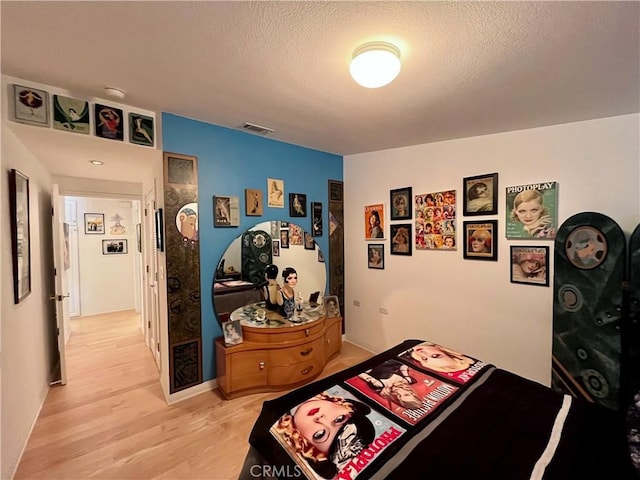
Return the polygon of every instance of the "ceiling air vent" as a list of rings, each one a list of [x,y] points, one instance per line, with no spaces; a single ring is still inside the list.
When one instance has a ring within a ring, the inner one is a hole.
[[[246,130],[250,131],[250,132],[262,135],[267,135],[274,132],[274,130],[269,128],[250,123],[246,122],[242,127]]]
[[[271,133],[273,133],[273,129],[265,127],[263,127],[254,123],[245,122],[245,124],[241,127],[245,129],[245,130],[249,130],[252,133],[256,133],[259,135],[268,135]]]

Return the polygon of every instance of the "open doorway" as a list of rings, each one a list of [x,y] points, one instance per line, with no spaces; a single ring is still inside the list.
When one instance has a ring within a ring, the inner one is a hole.
[[[149,331],[154,322],[150,308],[149,293],[143,290],[151,286],[149,277],[144,273],[149,271],[145,253],[147,249],[145,234],[147,230],[141,199],[104,198],[73,196],[64,196],[65,217],[64,226],[65,259],[64,266],[69,296],[69,328],[65,328],[65,344],[71,333],[74,319],[125,311],[135,312],[140,318],[139,326],[158,366],[159,362],[156,335],[151,335]]]

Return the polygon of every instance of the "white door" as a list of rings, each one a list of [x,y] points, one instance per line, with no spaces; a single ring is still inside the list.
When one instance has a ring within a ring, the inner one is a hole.
[[[156,244],[155,221],[155,192],[153,188],[145,196],[144,221],[144,226],[143,233],[145,241],[144,250],[145,259],[146,299],[146,307],[147,322],[145,326],[146,333],[145,338],[156,362],[158,369],[160,369],[160,349],[159,336],[160,332],[159,307],[157,252]]]
[[[65,332],[65,328],[68,324],[68,299],[69,295],[66,283],[65,267],[69,263],[64,259],[69,257],[65,252],[64,221],[64,212],[65,212],[63,200],[60,196],[58,185],[54,183],[52,194],[52,216],[53,250],[55,281],[55,292],[50,297],[51,301],[55,301],[60,373],[60,383],[65,385],[67,381],[66,374],[66,366],[65,347],[66,341]]]

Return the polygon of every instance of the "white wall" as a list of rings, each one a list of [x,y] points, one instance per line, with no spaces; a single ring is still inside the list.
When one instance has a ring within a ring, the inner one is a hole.
[[[1,272],[3,288],[1,294],[2,381],[1,390],[2,405],[0,430],[1,434],[2,466],[1,477],[10,479],[48,389],[51,368],[57,358],[54,305],[47,297],[54,293],[51,215],[51,177],[33,155],[11,130],[3,118],[2,127],[2,169],[0,177],[3,193],[8,191],[8,170],[15,168],[30,179],[31,272],[32,292],[20,304],[14,305],[12,268],[8,195],[2,194],[0,198],[2,248],[1,253]]]
[[[127,200],[116,200],[76,197],[79,230],[78,243],[80,264],[79,268],[80,292],[80,309],[83,316],[136,308],[135,298],[134,262],[137,258],[137,253],[135,224],[131,202]],[[104,213],[105,234],[86,234],[84,227],[84,213]],[[103,254],[103,241],[122,239],[127,240],[128,254]],[[117,214],[123,218],[120,222],[125,229],[125,233],[110,233],[116,222],[111,218]]]
[[[553,288],[510,283],[509,246],[521,244],[549,245],[553,257],[553,241],[519,242],[504,239],[505,213],[505,187],[542,181],[559,181],[558,203],[560,224],[573,214],[586,211],[599,212],[614,218],[628,236],[640,221],[639,171],[640,167],[640,115],[630,115],[347,156],[344,162],[345,202],[345,278],[346,338],[373,351],[380,351],[408,338],[422,338],[444,344],[542,383],[550,385],[553,305]],[[462,178],[493,172],[499,172],[499,215],[489,217],[499,220],[498,262],[464,260],[460,248],[456,251],[414,251],[412,256],[389,256],[389,241],[385,240],[385,270],[367,269],[366,244],[363,233],[364,205],[383,203],[388,213],[390,189],[412,186],[415,194],[455,189],[457,193],[457,241],[462,241],[462,220],[486,217],[462,217]],[[379,307],[385,307],[390,314],[380,314]]]

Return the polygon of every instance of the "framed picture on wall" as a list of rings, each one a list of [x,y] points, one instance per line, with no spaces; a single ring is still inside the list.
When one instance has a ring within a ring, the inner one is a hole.
[[[126,239],[107,239],[102,241],[102,252],[104,255],[123,254],[128,254],[128,243]]]
[[[22,123],[39,126],[49,127],[49,97],[47,92],[42,90],[18,85],[14,85],[14,103],[13,120]]]
[[[84,100],[67,97],[59,95],[53,95],[53,128],[59,130],[89,135],[90,133],[90,115],[89,102]]]
[[[280,240],[272,240],[272,255],[275,257],[280,256]]]
[[[367,244],[368,252],[368,268],[375,269],[384,269],[384,244]]]
[[[284,208],[284,181],[280,179],[267,178],[267,185],[268,207],[279,208]]]
[[[129,141],[132,143],[145,146],[154,146],[154,118],[136,113],[129,113]]]
[[[464,247],[463,255],[464,259],[497,261],[498,257],[497,248],[497,220],[485,220],[481,221],[467,221],[463,222]]]
[[[257,189],[245,189],[245,214],[248,216],[263,216],[263,195],[261,190]]]
[[[289,193],[289,201],[290,217],[307,217],[307,203],[306,194],[298,193]]]
[[[412,187],[403,187],[405,188],[395,189],[390,191],[390,207],[391,211],[390,220],[404,220],[412,218]]]
[[[289,230],[287,229],[284,229],[280,230],[280,244],[281,248],[286,249],[290,248],[289,247]]]
[[[412,224],[391,224],[390,226],[391,254],[394,255],[412,255]]]
[[[488,215],[498,214],[498,209],[497,203],[498,197],[498,173],[494,173],[463,178],[463,215],[467,216]]]
[[[520,283],[543,286],[549,286],[548,270],[547,266],[549,261],[549,246],[518,246],[510,246],[511,276],[511,283]]]
[[[232,227],[239,226],[239,196],[213,196],[214,212],[214,227]]]
[[[506,239],[551,240],[555,239],[558,223],[558,208],[557,195],[558,183],[554,181],[549,181],[535,184],[512,186],[506,188]]]
[[[123,111],[117,108],[105,105],[95,104],[94,109],[94,121],[95,135],[103,138],[120,141],[124,140],[124,134],[123,123],[124,125]]]
[[[98,213],[84,213],[84,234],[105,234],[104,214]]]
[[[31,293],[30,242],[29,178],[12,168],[9,173],[10,215],[12,261],[14,284],[14,303],[18,304]]]
[[[315,237],[322,236],[323,234],[323,207],[322,203],[318,202],[311,202],[311,218],[312,222],[311,229],[311,235]]]

